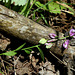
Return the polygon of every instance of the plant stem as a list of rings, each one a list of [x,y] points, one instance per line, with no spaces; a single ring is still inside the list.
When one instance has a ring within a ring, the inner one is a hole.
[[[41,45],[36,45],[34,46],[21,49],[22,50],[33,48],[40,46]]]
[[[31,6],[28,10],[27,15],[26,13],[26,17],[28,17],[28,15],[33,6],[36,1],[37,0],[34,0],[32,5]]]
[[[26,6],[25,4],[22,10],[19,14],[21,14],[21,15],[25,12],[26,14],[28,7],[29,4],[28,4],[30,0],[28,0],[28,3],[27,1]]]
[[[66,37],[57,38],[60,40],[62,40],[68,38],[70,36],[66,36]]]
[[[54,1],[55,0],[52,0],[50,1],[44,5],[40,7],[33,11],[34,12],[38,11],[40,9],[45,6]]]

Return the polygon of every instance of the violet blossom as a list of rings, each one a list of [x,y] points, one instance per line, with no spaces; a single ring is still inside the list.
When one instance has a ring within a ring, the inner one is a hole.
[[[69,35],[74,37],[72,38],[75,38],[75,29],[71,29],[69,32]]]
[[[45,45],[50,45],[52,43],[45,43]]]
[[[52,47],[53,43],[45,43],[47,49]]]
[[[50,33],[49,35],[52,39],[56,38],[57,35],[53,33]]]
[[[63,47],[67,49],[68,48],[69,40],[67,40],[63,43]]]
[[[58,39],[50,39],[52,40],[48,40],[47,42],[54,42]]]
[[[46,47],[46,48],[50,48],[53,44],[53,42],[57,41],[56,36],[57,38],[57,35],[53,33],[50,33],[49,35],[51,39],[52,37],[52,39],[47,41],[47,43],[45,43]],[[71,37],[75,38],[75,29],[71,29],[69,32],[70,37]],[[63,47],[67,49],[68,48],[69,40],[68,38],[63,44]]]

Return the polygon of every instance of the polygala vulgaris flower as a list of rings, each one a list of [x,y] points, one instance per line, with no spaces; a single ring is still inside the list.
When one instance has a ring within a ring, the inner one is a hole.
[[[49,35],[52,39],[56,38],[57,35],[53,33],[50,33]]]
[[[69,40],[67,40],[63,43],[63,47],[67,49],[68,48]]]
[[[58,39],[50,39],[52,40],[48,40],[47,42],[54,42]]]
[[[71,36],[75,36],[75,29],[71,29],[69,32],[70,37]]]
[[[50,45],[52,43],[45,43],[45,45]]]
[[[47,49],[52,47],[53,43],[45,43]]]

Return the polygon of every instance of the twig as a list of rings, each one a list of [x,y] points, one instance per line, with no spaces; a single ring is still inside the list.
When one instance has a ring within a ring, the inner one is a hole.
[[[50,51],[51,55],[53,56],[59,61],[66,66],[67,66],[64,62],[59,59],[55,54]]]
[[[64,65],[67,67],[69,66],[67,65],[62,61],[53,53],[50,51],[51,55],[53,56]],[[71,68],[68,69],[74,71],[75,71],[75,69]]]
[[[1,57],[0,55],[0,58],[3,66],[5,75],[7,75],[4,63],[4,61]]]
[[[19,60],[20,54],[18,58],[17,56],[17,59],[14,59],[13,57],[14,63],[14,75],[18,75],[16,73],[15,65],[16,66],[18,60]]]
[[[12,66],[14,66],[14,65],[4,60],[3,59],[4,62]]]

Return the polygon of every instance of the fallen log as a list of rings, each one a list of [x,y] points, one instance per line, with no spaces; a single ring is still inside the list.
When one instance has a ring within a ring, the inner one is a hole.
[[[7,8],[1,5],[0,6],[0,31],[4,31],[8,33],[9,34],[21,39],[29,42],[33,44],[38,44],[40,39],[43,38],[49,39],[49,35],[48,37],[49,33],[53,33],[57,34],[56,31],[51,28],[44,26],[40,25],[37,23],[19,14],[14,11],[10,10]],[[63,36],[63,35],[61,32],[59,36]],[[63,54],[59,53],[60,54],[62,55]],[[54,49],[53,51],[55,52]]]
[[[1,5],[0,6],[0,31],[3,31],[11,35],[13,35],[13,36],[29,42],[33,44],[38,44],[40,39],[43,38],[49,39],[49,33],[54,33],[59,36],[59,38],[63,37],[64,35],[65,34],[56,31],[51,28],[44,26],[41,25],[23,16],[14,11],[7,8]],[[69,61],[68,62],[72,60],[73,60],[73,56],[75,55],[75,46],[70,46],[69,44],[69,48],[64,50],[63,52],[62,50],[62,46],[63,40],[59,40],[61,41],[57,41],[57,43],[53,43],[55,44],[51,47],[50,51],[51,51],[56,54],[61,56],[65,55],[66,59],[67,58],[66,55],[68,56],[68,59],[65,60]],[[71,65],[70,68],[72,66],[71,62],[69,65]],[[73,73],[69,74],[72,75],[72,74]]]

